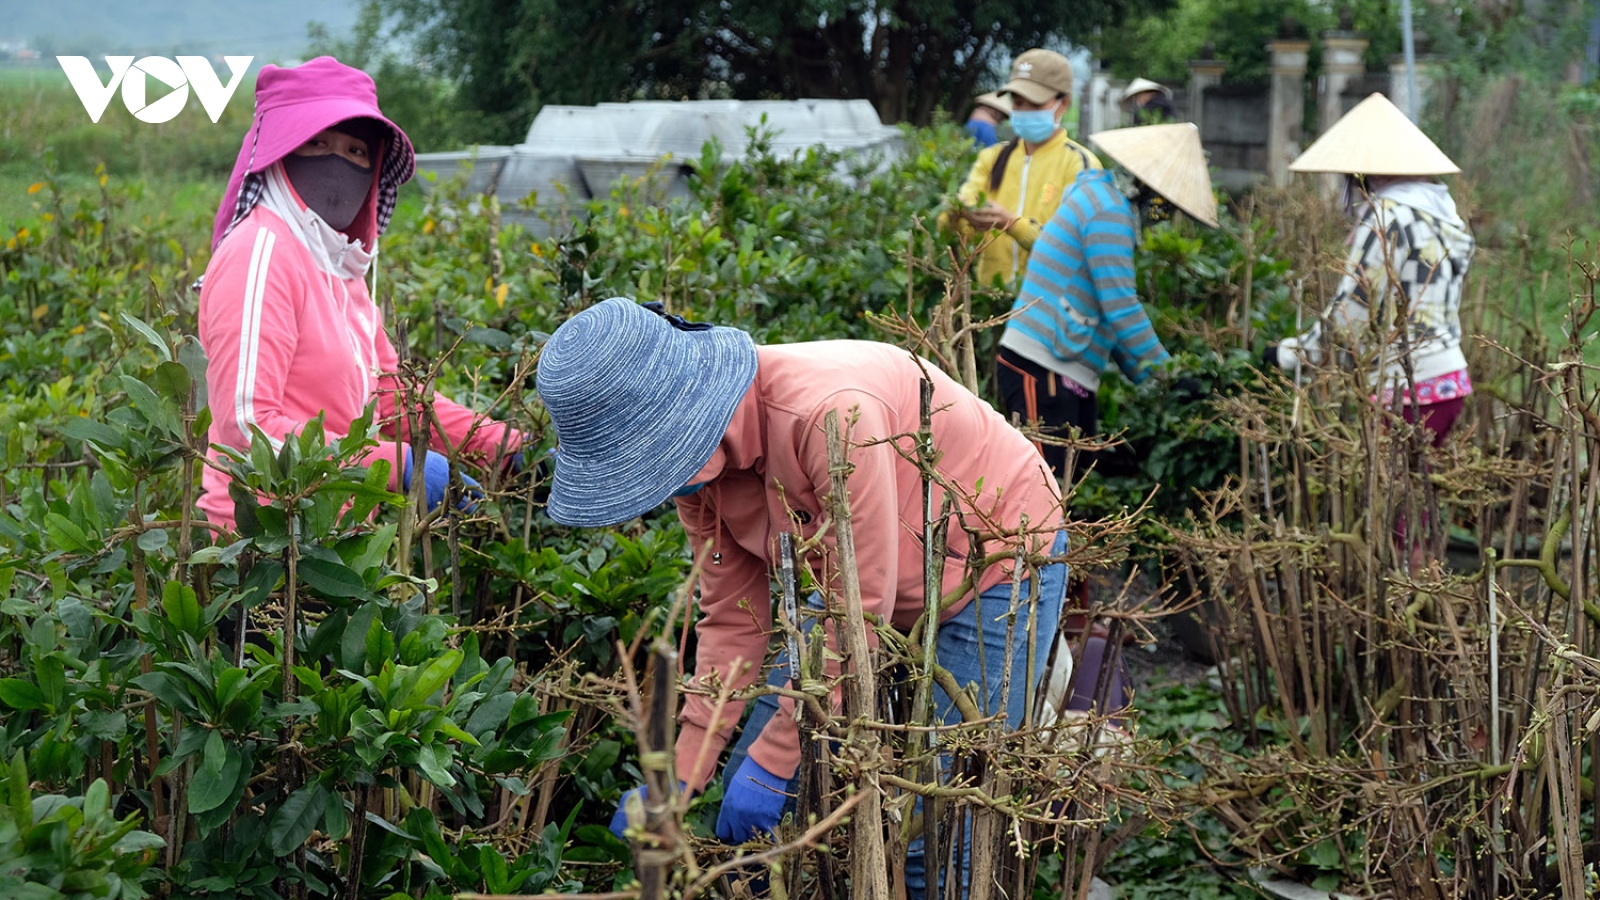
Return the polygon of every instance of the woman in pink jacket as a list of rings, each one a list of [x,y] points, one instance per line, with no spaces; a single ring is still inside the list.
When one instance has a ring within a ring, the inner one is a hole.
[[[835,559],[826,498],[831,491],[824,417],[833,410],[850,426],[849,500],[863,610],[904,633],[924,611],[922,475],[908,456],[920,421],[920,383],[925,374],[934,384],[932,425],[939,481],[956,494],[964,524],[984,532],[984,552],[1010,558],[1018,547],[1037,555],[1065,552],[1058,483],[1028,440],[990,406],[932,365],[893,345],[856,340],[758,346],[741,330],[685,322],[615,297],[580,313],[559,327],[541,353],[536,385],[560,438],[548,511],[558,523],[600,527],[627,521],[673,497],[693,548],[709,548],[700,583],[695,682],[743,688],[760,679],[772,632],[772,579],[778,534],[793,530],[799,543],[821,535],[827,561]],[[1027,640],[1006,647],[1005,614],[1013,591],[1008,563],[983,569],[976,590],[946,611],[937,633],[937,660],[964,685],[979,685],[978,706],[999,712],[1004,672],[1012,670],[1008,723],[1022,725],[1029,680]],[[730,843],[773,831],[784,812],[801,753],[791,701],[766,695],[757,700],[724,771],[724,796],[716,832]],[[718,710],[704,694],[690,693],[678,722],[676,776],[694,792],[707,785],[746,705],[735,701]],[[1064,594],[1065,564],[1043,565],[1034,617],[1033,665],[1042,670],[1054,641]],[[951,527],[941,590],[946,596],[962,586],[972,548],[963,529]],[[912,844],[905,877],[912,897],[921,898],[925,887],[919,837]],[[832,563],[807,555],[817,585],[830,584]],[[941,722],[960,721],[950,699],[940,689],[935,700]],[[1029,634],[1029,610],[1025,603],[1015,634]],[[768,683],[786,681],[778,665]]]
[[[444,501],[453,454],[484,464],[521,445],[520,435],[439,395],[432,399],[438,424],[424,460],[411,459],[397,373],[398,357],[365,279],[374,278],[377,242],[393,214],[397,189],[414,174],[414,152],[404,132],[381,114],[372,78],[327,56],[294,68],[265,65],[256,82],[256,110],[216,217],[212,259],[204,276],[199,303],[199,336],[208,356],[207,385],[212,414],[209,442],[240,450],[249,448],[252,429],[258,429],[277,447],[321,413],[329,440],[344,434],[369,403],[375,403],[384,435],[400,435],[407,447],[388,439],[368,455],[391,461],[395,487],[407,490],[415,473],[422,472],[429,509]],[[199,506],[212,521],[232,528],[235,514],[225,472],[208,465]],[[469,489],[477,482],[462,474]]]

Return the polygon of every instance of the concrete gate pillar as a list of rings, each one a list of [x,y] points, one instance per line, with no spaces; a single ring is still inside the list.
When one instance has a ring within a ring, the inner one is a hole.
[[[1368,37],[1358,32],[1333,30],[1322,33],[1322,75],[1320,80],[1318,109],[1319,117],[1317,130],[1319,134],[1331,127],[1343,114],[1342,95],[1352,81],[1365,74],[1364,56],[1369,44]]]
[[[1203,139],[1206,134],[1204,120],[1204,101],[1206,90],[1220,84],[1227,65],[1224,61],[1211,58],[1201,58],[1188,62],[1189,77],[1188,90],[1188,119],[1195,124]]]
[[[1267,173],[1274,186],[1286,186],[1290,181],[1289,163],[1300,153],[1303,134],[1304,114],[1304,85],[1310,42],[1305,40],[1273,40],[1266,45],[1270,55],[1271,85],[1269,99],[1269,127],[1267,149]]]

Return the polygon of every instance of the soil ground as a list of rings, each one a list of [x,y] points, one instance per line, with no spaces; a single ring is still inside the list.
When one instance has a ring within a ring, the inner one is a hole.
[[[1159,619],[1150,623],[1149,630],[1156,640],[1151,644],[1129,644],[1124,650],[1133,689],[1136,693],[1159,687],[1175,684],[1194,685],[1205,679],[1212,669],[1210,665],[1195,658],[1177,639],[1169,619]],[[1111,603],[1122,589],[1125,577],[1116,571],[1096,571],[1089,574],[1091,599],[1098,604]],[[1155,584],[1144,572],[1136,573],[1128,592],[1128,603],[1140,606],[1157,592]]]

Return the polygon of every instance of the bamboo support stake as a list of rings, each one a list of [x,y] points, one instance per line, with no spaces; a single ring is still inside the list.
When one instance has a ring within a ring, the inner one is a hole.
[[[815,681],[802,639],[802,623],[799,613],[799,585],[795,541],[791,531],[779,534],[779,577],[788,661],[788,672],[791,688],[805,692],[813,686],[807,680]],[[810,731],[822,725],[810,714],[811,704],[795,702],[795,712],[798,722],[801,757],[797,775],[797,821],[804,826],[814,815],[819,819],[826,793],[825,785],[821,779],[826,770],[818,762],[816,741],[810,738]],[[785,866],[783,887],[791,898],[800,893],[807,848],[801,845],[791,864]],[[820,650],[825,644],[819,641],[815,645]]]
[[[972,294],[970,280],[963,279],[960,291],[961,307],[958,348],[963,384],[975,394],[982,394],[979,390],[972,311]]]
[[[806,704],[806,721],[812,731],[821,731],[827,724],[820,704],[828,702],[831,693],[820,673],[825,673],[827,644],[824,629],[818,624],[812,630],[807,648],[807,664],[803,672],[807,691],[821,702]],[[804,783],[810,785],[811,801],[820,815],[825,809],[825,802],[833,791],[832,774],[817,740],[802,740],[802,768],[810,773]],[[829,891],[841,892],[844,888],[832,853],[819,853],[818,879],[826,896]]]
[[[1015,644],[1016,634],[1016,620],[1021,600],[1021,584],[1023,577],[1025,554],[1025,548],[1020,542],[1016,549],[1010,589],[1010,596],[1006,616],[1006,635],[1005,644],[1007,656],[1001,676],[1000,695],[1000,705],[998,710],[988,708],[986,691],[982,709],[985,715],[997,714],[1003,717],[1008,715],[1012,690],[1011,678],[1013,670],[1010,660],[1010,655]]]
[[[287,519],[286,525],[291,539],[284,551],[285,561],[284,611],[281,629],[282,653],[282,695],[287,703],[298,699],[297,677],[294,673],[299,610],[298,599],[299,516],[293,511],[299,507],[297,502],[285,503]],[[298,790],[304,785],[299,756],[292,742],[286,742],[279,755],[279,764],[283,777],[283,791],[286,798]],[[306,849],[303,843],[293,851],[291,867],[296,870],[304,870]],[[296,898],[306,897],[306,885],[300,881],[289,884],[289,897]]]
[[[635,900],[641,896],[638,890],[627,890],[602,893],[579,894],[557,893],[529,894],[485,894],[472,892],[458,893],[454,895],[454,900]]]
[[[971,846],[968,873],[968,900],[990,900],[995,897],[1001,858],[999,851],[1005,833],[999,822],[999,813],[991,809],[978,807],[971,810]],[[1007,789],[1006,780],[996,774],[993,765],[985,764],[980,789],[988,796],[999,796]],[[946,884],[946,891],[955,890],[954,886]],[[953,881],[960,878],[959,874],[954,874]],[[954,870],[959,873],[959,865]]]
[[[1039,702],[1038,691],[1041,664],[1037,658],[1038,634],[1038,605],[1040,597],[1040,582],[1037,569],[1029,572],[1028,618],[1026,629],[1024,655],[1025,671],[1023,725],[1025,729],[1033,727],[1036,723],[1036,708]],[[1006,663],[1009,669],[1014,657],[1014,646],[1008,643]],[[1114,620],[1112,630],[1114,639],[1120,637],[1120,620]],[[1022,519],[1024,532],[1027,527],[1027,516]],[[1009,717],[1009,704],[1002,713]],[[1021,552],[1017,563],[1022,566]]]
[[[677,855],[676,824],[673,814],[673,802],[677,786],[673,782],[671,760],[676,709],[676,685],[677,653],[665,637],[658,637],[653,648],[650,661],[652,688],[648,703],[648,717],[644,728],[646,745],[639,757],[646,787],[643,803],[645,816],[644,833],[635,840],[635,868],[640,886],[639,900],[665,900]]]
[[[665,900],[682,842],[674,813],[677,790],[672,773],[673,724],[675,720],[677,655],[669,640],[659,635],[652,646],[647,679],[650,695],[642,700],[630,665],[625,658],[623,665],[632,707],[638,720],[639,764],[644,780],[642,795],[629,798],[626,814],[630,827],[631,844],[640,900]]]
[[[163,809],[168,816],[175,815],[174,810],[166,808],[164,797],[165,779],[156,773],[161,761],[158,716],[154,696],[142,703],[146,760],[151,776],[151,815],[153,820],[163,815]],[[141,611],[147,610],[149,605],[149,592],[145,553],[135,539],[130,549],[135,596],[135,608]],[[136,525],[142,523],[139,485],[135,482],[129,516],[130,523]],[[153,671],[152,655],[147,652],[140,656],[140,674],[148,674]],[[171,856],[171,841],[168,845],[169,867],[176,861]]]
[[[839,627],[840,643],[848,670],[843,693],[847,721],[872,718],[875,691],[852,532],[847,480],[850,471],[847,449],[837,410],[829,410],[824,421],[828,451],[831,488],[830,504],[838,554],[838,565],[843,588],[844,618]],[[851,865],[854,896],[866,900],[889,900],[888,868],[882,831],[881,795],[878,781],[879,739],[873,731],[852,729],[852,739],[846,746],[860,768],[857,790],[864,794],[853,820]]]
[[[920,382],[920,418],[916,444],[917,460],[921,473],[924,569],[924,606],[921,648],[924,670],[917,675],[912,724],[933,725],[935,714],[933,672],[937,662],[936,651],[943,569],[937,545],[939,528],[935,518],[933,467],[935,463],[931,420],[933,392],[932,381],[924,377]],[[922,800],[923,845],[926,871],[937,872],[938,824],[937,802],[932,798]],[[927,755],[922,768],[924,783],[935,784],[939,782],[938,738],[936,732],[929,730],[922,738],[922,746],[917,749]]]
[[[1485,550],[1485,578],[1488,596],[1489,662],[1489,739],[1490,765],[1497,768],[1501,763],[1502,751],[1500,735],[1500,643],[1496,567],[1497,552],[1492,545]],[[1490,851],[1487,861],[1489,869],[1489,885],[1491,889],[1498,883],[1498,871],[1505,845],[1501,822],[1501,801],[1492,797],[1488,805]]]

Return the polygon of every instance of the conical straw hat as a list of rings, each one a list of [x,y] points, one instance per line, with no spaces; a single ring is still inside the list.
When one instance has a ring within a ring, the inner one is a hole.
[[[1353,174],[1426,176],[1458,173],[1461,169],[1385,96],[1375,92],[1343,116],[1289,166],[1291,171]]]
[[[1124,89],[1118,101],[1125,109],[1133,97],[1141,93],[1152,91],[1158,92],[1170,100],[1173,92],[1169,87],[1159,83],[1142,77],[1137,77]]]
[[[1192,122],[1133,127],[1106,131],[1092,135],[1091,140],[1133,175],[1197,220],[1211,227],[1218,225],[1215,198],[1197,127]]]

